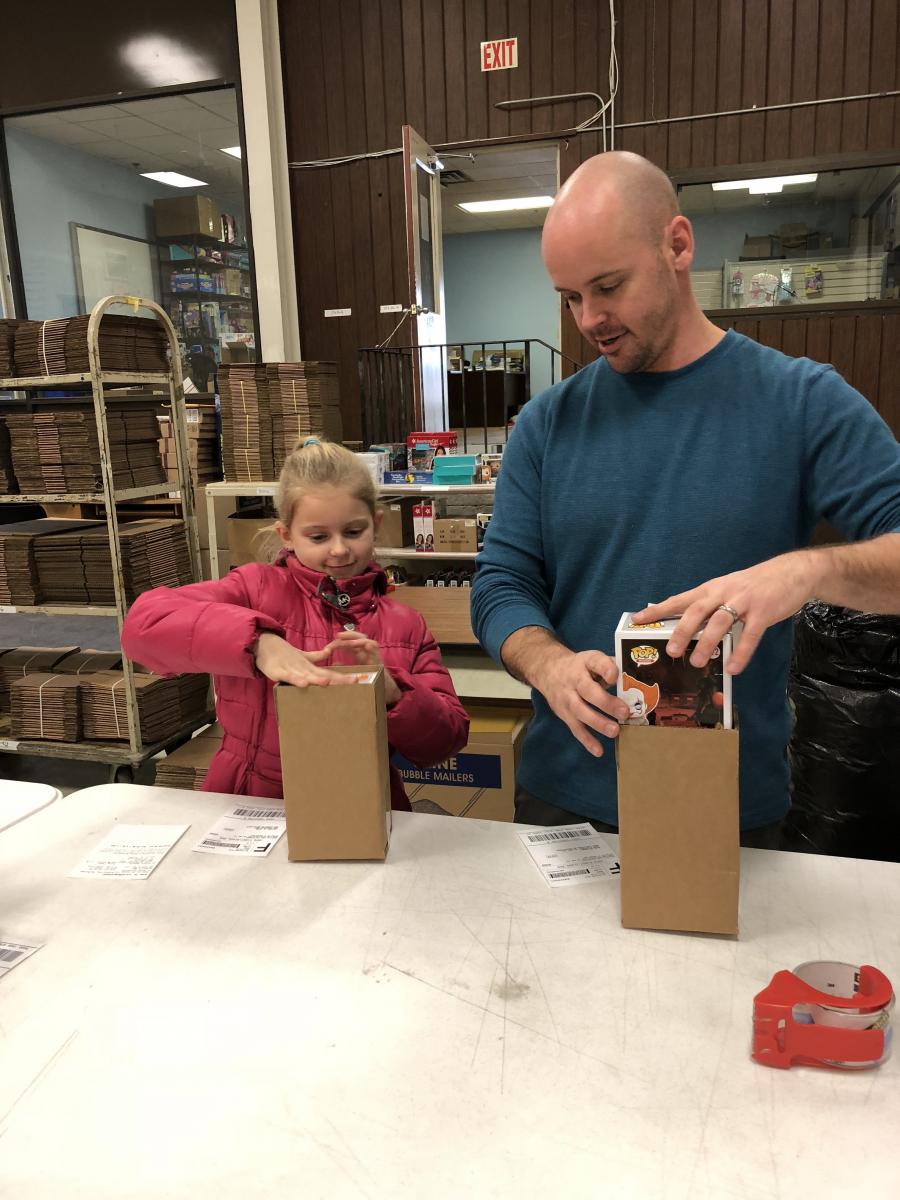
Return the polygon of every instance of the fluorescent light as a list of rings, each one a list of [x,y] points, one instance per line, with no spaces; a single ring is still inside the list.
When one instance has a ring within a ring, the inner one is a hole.
[[[242,157],[241,146],[234,146],[232,147],[226,147],[220,148],[221,152],[232,156],[239,159]]]
[[[746,189],[751,194],[765,194],[781,192],[784,186],[789,185],[815,183],[817,179],[817,173],[794,175],[713,183],[711,186],[714,191],[724,191]]]
[[[545,208],[550,206],[553,202],[553,196],[534,196],[530,197],[462,202],[457,207],[471,213],[498,212]]]
[[[144,177],[170,186],[184,188],[200,186],[207,186],[206,182],[176,172],[168,171],[161,171],[159,172],[145,172],[139,173]]]

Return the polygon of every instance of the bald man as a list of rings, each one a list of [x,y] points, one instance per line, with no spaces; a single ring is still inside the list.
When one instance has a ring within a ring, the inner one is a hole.
[[[533,399],[522,412],[503,459],[494,510],[472,590],[472,624],[485,649],[533,689],[535,717],[529,728],[519,771],[516,820],[547,825],[590,819],[601,828],[617,827],[615,755],[608,752],[628,707],[608,691],[618,674],[609,652],[621,612],[639,610],[651,598],[668,597],[637,613],[643,622],[681,615],[667,649],[679,657],[696,631],[707,624],[690,660],[703,667],[722,634],[739,618],[745,629],[730,666],[741,719],[741,823],[743,844],[772,846],[789,804],[787,678],[792,641],[790,617],[810,598],[867,611],[900,613],[900,449],[881,417],[830,366],[788,357],[711,323],[698,308],[689,281],[694,236],[665,174],[637,155],[612,151],[588,160],[565,183],[548,214],[541,245],[546,269],[599,360]],[[819,517],[829,518],[854,545],[806,549]]]

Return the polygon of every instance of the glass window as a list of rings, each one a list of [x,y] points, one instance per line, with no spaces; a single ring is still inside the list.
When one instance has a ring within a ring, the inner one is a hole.
[[[256,358],[253,287],[244,203],[245,194],[235,89],[221,89],[14,117],[4,121],[15,224],[27,311],[18,315],[45,320],[88,311],[95,301],[106,294],[142,295],[157,300],[168,311],[181,341],[184,371],[204,393],[219,362]]]
[[[700,304],[705,310],[847,303],[858,304],[900,298],[900,252],[897,247],[897,209],[900,192],[900,165],[818,172],[814,170],[764,179],[735,179],[679,187],[680,206],[693,225],[696,245],[691,284]]]

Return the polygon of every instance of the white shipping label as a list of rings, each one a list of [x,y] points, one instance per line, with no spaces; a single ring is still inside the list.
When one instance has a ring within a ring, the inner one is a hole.
[[[284,833],[286,825],[284,807],[279,805],[258,805],[249,803],[236,805],[222,815],[199,843],[193,847],[194,852],[259,857],[267,856]]]
[[[146,879],[189,827],[188,825],[135,825],[123,824],[115,826],[98,845],[69,875],[74,878],[113,878]]]
[[[0,939],[0,978],[41,947],[37,945],[26,944]]]
[[[548,827],[517,834],[550,887],[560,887],[612,878],[619,875],[620,869],[615,853],[604,839],[588,822],[573,825]]]

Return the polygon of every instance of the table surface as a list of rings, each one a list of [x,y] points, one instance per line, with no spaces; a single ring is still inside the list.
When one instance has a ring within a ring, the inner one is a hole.
[[[61,794],[59,790],[49,785],[32,782],[2,779],[0,783],[0,832],[40,810],[60,798]]]
[[[45,945],[0,980],[0,1196],[145,1198],[150,1196],[356,1198],[606,1197],[663,1200],[900,1195],[900,1099],[896,1060],[868,1073],[764,1068],[749,1059],[752,998],[776,970],[813,958],[869,962],[900,979],[900,865],[744,850],[740,940],[622,930],[616,881],[550,890],[508,824],[398,813],[387,863],[289,864],[284,839],[260,861],[191,852],[233,797],[111,784],[72,793],[0,837],[0,936]],[[192,825],[147,881],[67,878],[68,873],[117,821]]]

